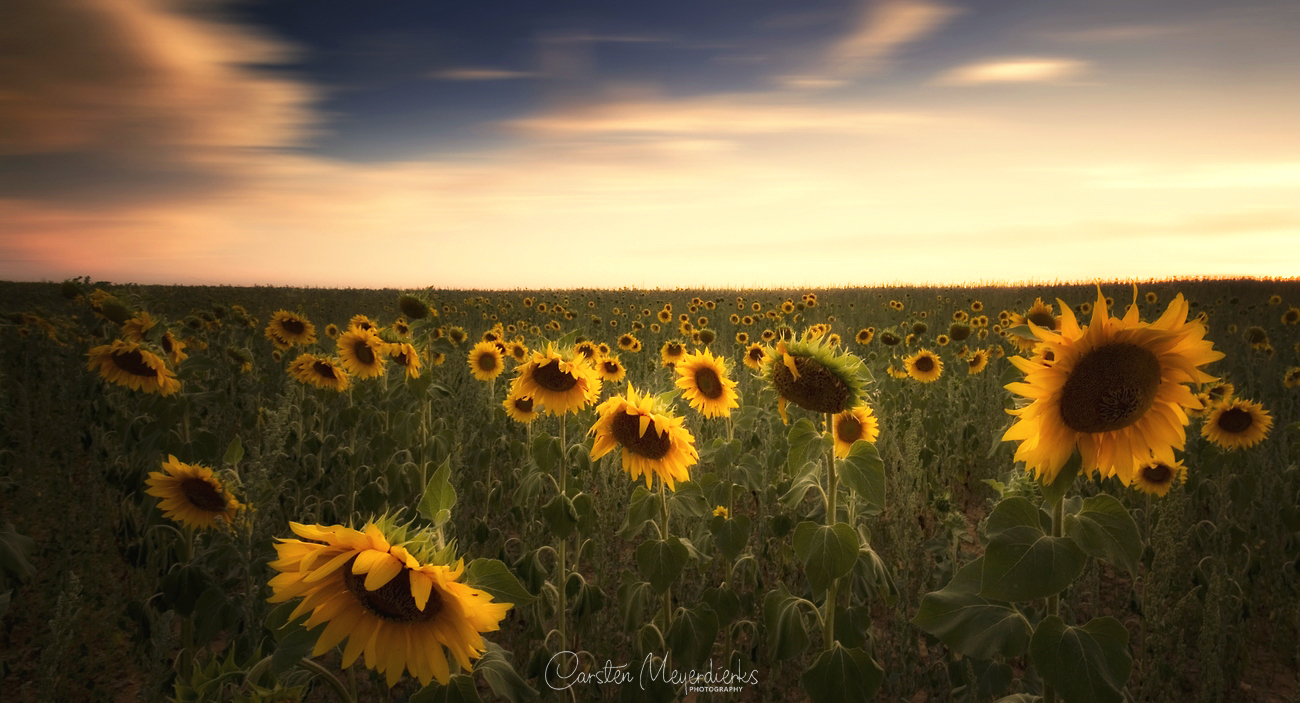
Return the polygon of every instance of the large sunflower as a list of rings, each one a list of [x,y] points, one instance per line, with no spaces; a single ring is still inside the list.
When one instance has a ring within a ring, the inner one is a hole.
[[[1082,457],[1082,470],[1118,476],[1125,485],[1131,485],[1135,471],[1153,459],[1171,465],[1175,462],[1173,450],[1185,446],[1186,409],[1201,406],[1185,383],[1202,383],[1215,379],[1198,368],[1223,357],[1204,336],[1206,330],[1199,322],[1186,322],[1189,306],[1180,293],[1170,304],[1165,313],[1153,323],[1140,322],[1136,306],[1131,306],[1124,318],[1110,318],[1104,298],[1099,291],[1091,323],[1082,329],[1068,306],[1061,302],[1060,331],[1051,331],[1030,321],[1034,333],[1055,359],[1050,364],[1012,356],[1011,362],[1026,374],[1023,382],[1007,384],[1008,389],[1033,401],[1011,412],[1019,418],[1003,436],[1003,441],[1020,440],[1015,456],[1045,482],[1051,483],[1077,447]]]
[[[136,343],[118,339],[108,345],[97,346],[89,350],[88,370],[97,370],[105,380],[134,390],[156,393],[166,396],[180,391],[180,383],[173,372],[167,368],[164,360]]]
[[[280,310],[273,314],[265,331],[265,336],[274,343],[278,341],[281,344],[290,346],[315,344],[316,340],[315,327],[303,316],[284,310]]]
[[[675,366],[678,377],[675,385],[682,390],[682,394],[689,404],[707,418],[722,417],[730,417],[730,409],[738,407],[736,388],[737,382],[728,378],[726,364],[722,358],[713,356],[707,349],[702,352],[685,355]]]
[[[373,329],[367,329],[357,326],[353,326],[337,340],[340,359],[347,372],[363,379],[378,377],[383,373],[385,366],[385,349],[387,345]]]
[[[843,458],[847,457],[854,443],[860,439],[874,444],[879,435],[878,421],[869,406],[861,405],[833,415],[834,453],[836,457]]]
[[[763,374],[779,395],[778,410],[784,422],[788,421],[786,406],[788,401],[811,412],[836,414],[860,404],[863,386],[862,361],[852,354],[836,352],[824,339],[809,339],[806,335],[800,338],[780,341],[777,346],[777,355],[769,357],[765,363]]]
[[[915,380],[927,383],[935,381],[942,375],[943,363],[936,355],[928,350],[922,349],[916,353],[903,359],[908,375]]]
[[[289,374],[301,382],[319,388],[329,389],[340,392],[346,390],[349,386],[349,379],[345,370],[331,359],[321,357],[308,353],[303,353],[289,364]]]
[[[562,415],[579,410],[596,400],[600,393],[601,383],[593,368],[580,359],[567,359],[554,350],[554,345],[548,343],[546,352],[535,351],[531,360],[518,368],[518,375],[512,383],[511,392],[526,395],[542,405],[550,415]]]
[[[497,630],[512,604],[493,602],[493,596],[460,581],[465,569],[463,559],[452,565],[431,563],[434,548],[427,534],[421,533],[410,540],[405,529],[381,522],[367,524],[362,531],[338,525],[326,526],[289,523],[292,531],[305,540],[283,539],[276,546],[278,559],[268,565],[280,573],[269,581],[274,594],[268,600],[274,604],[302,597],[290,620],[310,612],[306,628],[328,623],[314,646],[313,656],[320,656],[347,639],[341,665],[349,668],[364,651],[366,666],[384,674],[391,688],[407,670],[427,686],[434,680],[446,685],[451,674],[447,650],[462,669],[469,671],[486,649],[481,633]]]
[[[1242,399],[1236,399],[1229,397],[1213,407],[1202,427],[1202,435],[1221,448],[1230,450],[1251,447],[1264,439],[1272,425],[1273,420],[1271,416],[1260,404]]]
[[[213,474],[213,470],[207,467],[182,463],[174,455],[169,455],[168,460],[161,463],[163,471],[149,473],[146,483],[149,487],[145,493],[161,499],[159,506],[166,517],[194,529],[211,528],[216,526],[218,518],[230,523],[234,518],[241,505]]]
[[[492,342],[479,342],[472,348],[467,357],[468,364],[475,378],[481,381],[491,381],[501,374],[504,369],[503,355],[497,345]]]
[[[634,481],[644,474],[647,486],[652,487],[652,479],[656,474],[669,489],[675,490],[675,481],[689,481],[688,467],[698,462],[698,456],[691,433],[683,425],[685,419],[658,413],[656,398],[650,395],[639,396],[630,383],[626,396],[613,396],[597,408],[599,418],[588,433],[596,435],[591,457],[595,461],[622,445],[622,465]]]

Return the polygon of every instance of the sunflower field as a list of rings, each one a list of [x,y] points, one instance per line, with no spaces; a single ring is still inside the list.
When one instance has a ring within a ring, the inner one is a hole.
[[[4,701],[803,701],[971,702],[1300,701],[1300,285],[1293,281],[1209,280],[1064,286],[794,290],[342,290],[121,285],[82,279],[56,284],[0,283],[0,690]]]

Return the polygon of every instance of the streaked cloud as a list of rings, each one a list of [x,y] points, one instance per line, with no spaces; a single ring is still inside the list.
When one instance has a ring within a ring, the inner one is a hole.
[[[1087,62],[1073,59],[1055,58],[1005,58],[969,64],[952,69],[937,77],[934,82],[940,85],[969,86],[1004,83],[1034,83],[1059,82],[1077,77],[1085,73],[1091,65]]]
[[[483,68],[466,68],[445,69],[431,73],[430,77],[436,79],[458,81],[489,81],[519,79],[536,77],[542,75],[536,72]]]
[[[904,46],[930,35],[958,14],[961,10],[949,5],[923,0],[884,0],[866,4],[853,30],[833,45],[827,53],[827,69],[833,76],[844,76],[878,70],[884,61]]]
[[[1188,33],[1191,29],[1190,25],[1179,23],[1167,24],[1121,24],[1069,30],[1046,32],[1042,35],[1051,40],[1081,43],[1104,43],[1148,40],[1160,37]]]

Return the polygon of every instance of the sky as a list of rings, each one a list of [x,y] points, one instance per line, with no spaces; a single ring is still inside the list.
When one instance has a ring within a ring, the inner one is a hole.
[[[1009,0],[380,0],[6,0],[0,4],[0,280],[58,280],[80,275],[115,282],[420,288],[808,287],[1222,276],[1300,276],[1300,4],[1290,0],[1084,0],[1068,3]]]

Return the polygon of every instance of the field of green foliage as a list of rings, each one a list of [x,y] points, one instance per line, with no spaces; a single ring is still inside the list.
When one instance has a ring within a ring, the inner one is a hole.
[[[1300,282],[1193,281],[1085,286],[759,290],[488,291],[169,287],[85,281],[0,284],[0,698],[6,701],[501,701],[557,700],[1105,702],[1300,701]],[[1021,414],[1023,433],[1004,441],[1016,409],[1048,394],[1099,398],[1094,419]],[[1138,465],[1092,473],[1090,464],[1163,444],[1177,462],[1145,452]],[[1070,458],[1034,474],[1033,441]],[[1065,317],[1104,339],[1089,352]],[[1062,421],[1092,445],[1060,444]]]

